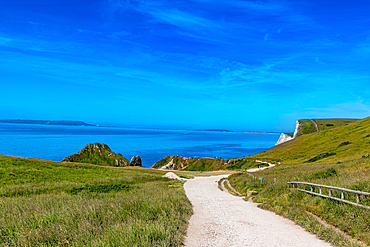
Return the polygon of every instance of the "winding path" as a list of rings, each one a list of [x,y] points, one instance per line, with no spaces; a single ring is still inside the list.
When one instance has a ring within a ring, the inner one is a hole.
[[[317,124],[315,120],[314,119],[310,119],[314,126],[316,130],[316,132],[319,132],[319,129]]]
[[[190,220],[184,245],[188,247],[215,246],[259,246],[270,247],[274,246],[295,247],[309,247],[330,246],[328,243],[324,242],[287,219],[276,215],[272,212],[263,210],[257,207],[257,204],[245,201],[240,197],[236,197],[225,191],[221,191],[218,187],[217,181],[229,175],[219,175],[221,176],[201,177],[196,177],[187,181],[184,185],[185,191],[193,206],[194,213]]]

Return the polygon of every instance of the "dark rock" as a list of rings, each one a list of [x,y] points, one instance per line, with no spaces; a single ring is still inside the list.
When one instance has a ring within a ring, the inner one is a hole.
[[[130,166],[140,166],[140,167],[142,166],[142,162],[140,157],[138,154],[137,156],[133,156],[131,159]]]

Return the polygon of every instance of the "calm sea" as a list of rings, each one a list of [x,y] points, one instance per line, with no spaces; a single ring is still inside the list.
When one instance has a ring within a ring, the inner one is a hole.
[[[60,126],[24,124],[8,124],[0,123],[0,154],[11,155],[25,157],[32,157],[58,161],[69,155],[78,151],[88,143],[98,142],[107,144],[114,152],[119,152],[125,157],[130,160],[132,156],[138,155],[142,158],[143,166],[149,167],[160,159],[168,155],[180,155],[186,157],[198,156],[199,157],[220,157],[225,158],[240,157],[257,153],[273,146],[279,138],[279,134],[260,134],[248,133],[201,131],[179,130],[154,130],[127,128],[105,127],[88,127]]]

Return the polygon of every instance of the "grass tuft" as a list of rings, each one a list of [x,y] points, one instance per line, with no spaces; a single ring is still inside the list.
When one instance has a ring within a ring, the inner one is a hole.
[[[294,221],[316,235],[336,246],[361,246],[370,245],[370,211],[366,209],[324,198],[313,196],[303,192],[289,189],[288,181],[302,181],[339,187],[362,191],[366,192],[370,192],[370,165],[366,160],[360,159],[359,160],[346,162],[338,164],[321,164],[309,165],[305,164],[295,165],[287,165],[261,171],[253,175],[263,177],[262,183],[246,173],[233,174],[228,178],[232,186],[239,192],[247,196],[247,190],[253,190],[258,192],[258,194],[252,195],[253,201],[260,203],[262,208],[271,210]],[[307,214],[306,212],[314,214],[332,226],[352,237],[352,240],[332,228],[324,226],[311,215]],[[366,206],[370,206],[370,196],[360,196],[360,203]],[[349,193],[344,193],[345,199],[356,203],[356,195]],[[332,190],[332,196],[340,198],[340,191]],[[328,195],[328,190],[323,188],[322,193]],[[319,193],[319,188],[314,188],[314,192]],[[309,190],[309,186],[303,189]]]
[[[184,192],[181,182],[163,178],[164,172],[142,168],[108,168],[82,164],[71,163],[51,162],[0,156],[0,242],[2,246],[180,246],[192,211],[192,207]],[[14,178],[9,176],[9,171],[16,171]]]

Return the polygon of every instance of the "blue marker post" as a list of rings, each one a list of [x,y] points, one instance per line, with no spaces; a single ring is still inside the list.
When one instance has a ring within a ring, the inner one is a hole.
[[[263,177],[259,177],[260,182],[262,183],[263,181]]]

